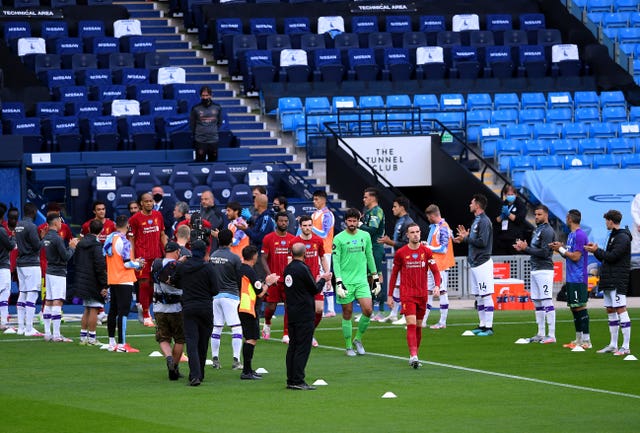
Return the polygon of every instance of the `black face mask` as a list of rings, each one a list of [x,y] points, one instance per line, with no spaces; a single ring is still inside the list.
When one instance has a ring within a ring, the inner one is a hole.
[[[207,106],[207,107],[211,105],[212,102],[211,99],[206,99],[205,98],[201,99],[201,101],[202,105]]]
[[[163,200],[163,194],[158,194],[160,193],[153,195],[153,200],[157,203]]]
[[[279,206],[274,205],[273,208],[272,207],[274,213],[276,213],[280,212],[280,210]]]

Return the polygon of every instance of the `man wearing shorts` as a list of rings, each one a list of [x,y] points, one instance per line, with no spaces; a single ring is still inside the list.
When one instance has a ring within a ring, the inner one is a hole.
[[[23,219],[16,224],[15,235],[18,253],[17,262],[17,270],[19,285],[19,295],[17,303],[18,328],[17,333],[21,335],[36,337],[45,336],[32,327],[33,325],[37,300],[41,289],[41,277],[40,256],[41,242],[36,225],[34,223],[37,211],[36,206],[32,203],[26,203],[23,208]]]
[[[321,269],[329,269],[329,261],[325,255],[324,244],[324,240],[312,233],[313,227],[312,217],[304,215],[299,218],[299,226],[301,231],[300,235],[294,238],[291,244],[302,243],[305,247],[306,251],[304,261],[309,268],[314,279],[321,273]],[[314,330],[318,326],[323,317],[324,297],[323,291],[315,295],[315,309]],[[317,347],[318,343],[315,337],[312,340],[312,346]]]
[[[60,329],[62,314],[62,306],[66,297],[66,286],[67,264],[73,255],[79,239],[75,238],[70,241],[68,247],[65,246],[64,241],[59,233],[62,227],[62,220],[58,212],[49,212],[47,215],[48,230],[43,240],[43,246],[46,252],[47,268],[45,276],[46,284],[46,290],[43,316],[44,328],[44,337],[45,341],[61,342],[72,342],[72,340],[61,335]],[[53,332],[50,331],[53,326]]]
[[[175,286],[173,280],[177,261],[180,256],[180,246],[174,242],[168,242],[165,246],[165,257],[161,259],[156,259],[152,265],[152,273],[154,280],[154,302],[153,307],[156,320],[156,339],[165,358],[168,371],[169,380],[176,380],[180,379],[179,364],[183,351],[185,341],[181,301],[182,291]],[[173,348],[171,345],[173,340]]]
[[[554,232],[548,223],[548,208],[544,205],[538,205],[535,210],[535,218],[536,228],[533,233],[530,246],[525,240],[517,239],[513,247],[517,251],[530,255],[531,273],[530,271],[531,297],[535,307],[535,317],[538,329],[537,334],[529,339],[530,343],[552,344],[556,342],[555,333],[555,327],[556,317],[553,302],[553,277],[554,273],[552,257],[553,251],[550,246],[554,240]],[[545,333],[545,319],[548,326],[548,333]]]
[[[327,201],[327,193],[323,190],[316,190],[313,194],[313,204],[316,209],[311,216],[312,220],[312,230],[313,234],[318,236],[323,239],[324,245],[323,245],[328,268],[323,268],[323,272],[329,272],[331,265],[331,250],[333,242],[335,218],[333,214],[326,205]],[[325,317],[335,317],[335,293],[330,282],[328,282],[324,290],[324,295],[327,305],[327,311]]]
[[[345,219],[346,229],[333,238],[333,262],[336,285],[337,302],[342,306],[342,329],[346,347],[346,355],[350,357],[366,353],[362,343],[362,337],[369,325],[372,312],[372,292],[368,280],[368,275],[372,276],[374,287],[374,295],[378,295],[381,290],[379,278],[372,251],[371,237],[368,233],[358,229],[360,213],[357,209],[351,208],[345,212]],[[352,304],[357,299],[362,312],[355,338],[352,341],[352,325],[351,321],[353,310]]]
[[[243,248],[242,253],[242,264],[240,270],[241,285],[240,290],[240,301],[238,310],[244,341],[242,348],[243,358],[243,370],[240,376],[241,380],[259,380],[263,377],[253,369],[252,362],[256,344],[260,336],[259,320],[257,314],[258,309],[256,306],[270,285],[276,283],[279,277],[275,274],[269,274],[264,282],[258,279],[254,267],[258,259],[258,251],[256,247],[252,245],[248,245]]]
[[[240,279],[241,258],[230,250],[233,235],[230,230],[225,228],[219,231],[218,236],[219,248],[211,256],[210,260],[214,267],[219,292],[213,300],[213,330],[211,336],[211,350],[214,369],[220,369],[219,353],[222,331],[225,324],[231,328],[233,358],[232,369],[236,370],[243,369],[240,360],[240,354],[242,347],[242,329],[238,313],[238,309],[240,298]]]
[[[621,229],[620,225],[623,215],[617,210],[610,210],[604,214],[606,228],[611,231],[605,249],[599,248],[596,243],[590,243],[585,246],[585,250],[592,253],[602,264],[600,274],[599,288],[604,291],[604,305],[607,311],[611,339],[609,345],[597,352],[600,353],[612,353],[616,356],[625,356],[630,354],[631,323],[626,306],[626,298],[629,282],[631,251],[631,242],[632,236],[627,226]],[[618,347],[618,333],[619,329],[623,337],[622,346]]]
[[[572,349],[579,345],[584,349],[592,348],[589,331],[589,317],[587,308],[588,294],[588,252],[584,249],[588,242],[587,234],[580,228],[581,214],[578,209],[570,209],[566,217],[566,224],[570,231],[565,248],[560,242],[556,241],[550,245],[553,251],[557,252],[566,260],[566,281],[567,303],[573,315],[576,334],[576,339],[562,346]]]
[[[14,249],[16,245],[15,240],[4,222],[0,227],[0,331],[4,331],[11,328],[11,331],[15,332],[15,330],[9,326],[8,319],[8,312],[9,298],[11,290],[10,254]],[[0,222],[3,218],[7,208],[4,203],[0,203]]]
[[[163,216],[160,212],[154,209],[154,201],[151,193],[145,193],[141,195],[140,202],[141,210],[129,218],[129,224],[131,236],[131,241],[133,245],[133,258],[144,258],[144,267],[136,273],[138,279],[139,291],[138,301],[141,305],[144,326],[153,327],[154,325],[149,309],[153,292],[152,282],[150,273],[151,265],[155,259],[163,257],[163,250],[164,246],[167,242],[167,237],[165,232]]]
[[[474,194],[469,205],[469,210],[475,217],[470,229],[466,229],[462,224],[457,227],[457,235],[453,240],[457,243],[468,243],[468,261],[470,268],[470,293],[476,297],[479,325],[471,331],[477,336],[493,336],[493,325],[494,305],[492,296],[494,292],[492,249],[493,235],[492,223],[486,214],[487,198],[481,194]]]
[[[422,334],[422,326],[418,325],[422,320],[425,313],[429,294],[428,283],[428,274],[430,270],[434,280],[434,290],[439,290],[441,279],[436,262],[430,249],[420,243],[420,229],[417,224],[413,223],[408,226],[407,233],[409,243],[397,250],[394,256],[393,267],[389,285],[390,291],[400,275],[400,300],[407,324],[407,333],[406,337],[410,355],[409,363],[415,370],[421,366],[418,355]],[[392,307],[394,303],[393,295],[387,297],[387,304]]]
[[[277,302],[286,302],[284,287],[284,270],[288,263],[290,258],[290,252],[291,242],[295,236],[287,231],[288,227],[288,215],[284,212],[279,212],[276,216],[276,230],[264,236],[260,259],[267,275],[274,273],[279,276],[278,282],[269,288],[265,297],[265,307],[264,312],[265,324],[263,328],[262,335],[263,339],[269,339],[271,331],[271,320],[276,310]],[[287,310],[285,307],[284,320],[284,331],[282,342],[286,344],[289,342],[288,327],[288,315]]]

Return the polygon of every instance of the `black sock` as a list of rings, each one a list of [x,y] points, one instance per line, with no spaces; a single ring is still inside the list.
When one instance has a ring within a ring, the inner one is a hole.
[[[252,371],[252,360],[255,346],[244,341],[242,350],[243,354],[243,374],[250,374]]]
[[[572,310],[574,325],[576,332],[582,332],[581,328],[582,326],[580,322],[580,315],[581,311]]]
[[[578,315],[577,319],[578,321],[578,326],[580,327],[580,331],[584,334],[589,334],[589,319],[588,310],[584,309],[584,310],[577,311]]]

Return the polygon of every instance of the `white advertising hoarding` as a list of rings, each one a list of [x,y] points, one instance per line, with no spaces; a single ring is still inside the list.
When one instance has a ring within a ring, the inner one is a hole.
[[[431,186],[432,182],[431,151],[431,136],[385,136],[383,137],[343,137],[344,141],[394,186],[399,187],[422,186]],[[345,147],[344,151],[350,152]]]

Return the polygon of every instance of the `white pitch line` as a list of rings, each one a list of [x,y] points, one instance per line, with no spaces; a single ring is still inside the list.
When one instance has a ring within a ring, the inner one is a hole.
[[[617,396],[635,399],[640,399],[640,395],[618,392],[587,387],[556,382],[496,372],[485,370],[471,368],[449,364],[441,363],[430,361],[421,360],[422,363],[440,367],[458,370],[468,372],[522,381],[554,386],[576,390]],[[367,352],[367,356],[369,355],[396,360],[400,360],[406,362],[409,358],[381,353]],[[318,345],[319,348],[338,351],[343,351],[346,349],[332,346]]]

